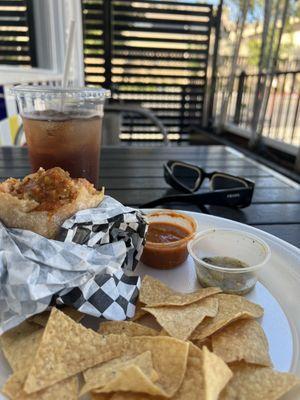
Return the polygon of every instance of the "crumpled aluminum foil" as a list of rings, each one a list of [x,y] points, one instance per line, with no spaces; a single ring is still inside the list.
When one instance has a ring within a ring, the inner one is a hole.
[[[80,211],[64,222],[58,240],[50,240],[30,231],[7,228],[0,222],[0,334],[16,326],[29,317],[46,310],[50,303],[67,304],[89,315],[114,320],[123,320],[134,315],[140,284],[140,278],[133,273],[142,252],[147,229],[147,225],[141,212],[124,206],[113,198],[106,196],[98,208]]]

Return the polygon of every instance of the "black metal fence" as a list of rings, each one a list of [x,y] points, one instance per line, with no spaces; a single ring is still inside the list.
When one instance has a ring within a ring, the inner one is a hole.
[[[164,1],[142,0],[137,1],[121,0],[82,0],[85,67],[85,80],[88,85],[102,85],[112,90],[112,98],[131,104],[137,104],[152,110],[162,121],[169,131],[169,139],[183,139],[193,126],[201,127],[207,77],[208,56],[211,30],[215,22],[212,5],[204,3],[192,3],[181,1]],[[121,138],[126,139],[152,139],[156,140],[161,138],[157,128],[151,125],[144,118],[135,116],[126,116]]]
[[[270,138],[285,143],[297,146],[300,146],[300,70],[294,71],[276,72],[271,78],[269,74],[247,74],[243,72],[239,75],[235,77],[234,86],[231,96],[228,108],[227,122],[250,132],[252,127],[255,110],[255,105],[258,100],[256,96],[256,90],[258,79],[263,87],[265,80],[272,78],[272,83],[267,105],[265,117],[262,123],[262,136]],[[216,123],[220,115],[221,107],[227,88],[228,77],[221,77],[217,79],[216,89],[214,99],[214,118]]]

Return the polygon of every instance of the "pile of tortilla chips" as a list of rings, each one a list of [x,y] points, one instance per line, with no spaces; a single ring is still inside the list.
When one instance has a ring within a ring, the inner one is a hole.
[[[218,288],[200,289],[193,293],[185,294],[175,292],[151,277],[145,277],[142,284],[139,307],[134,322],[101,322],[98,333],[79,324],[81,314],[53,308],[50,314],[44,314],[27,321],[18,327],[4,334],[0,339],[2,349],[13,371],[1,392],[11,400],[73,400],[77,399],[108,400],[161,400],[165,399],[184,400],[275,400],[299,383],[300,379],[290,374],[274,372],[269,355],[267,338],[256,319],[263,315],[263,309],[240,296],[222,294]]]

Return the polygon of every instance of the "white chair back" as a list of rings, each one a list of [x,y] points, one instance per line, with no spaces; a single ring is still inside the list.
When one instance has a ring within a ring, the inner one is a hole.
[[[11,116],[0,121],[0,146],[13,146],[15,145],[17,136],[19,131],[22,126],[22,120],[20,116],[21,115],[15,115]],[[16,144],[20,145],[25,144],[21,142]]]

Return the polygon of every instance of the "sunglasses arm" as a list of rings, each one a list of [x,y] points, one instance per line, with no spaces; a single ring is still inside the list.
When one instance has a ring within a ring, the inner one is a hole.
[[[216,205],[234,207],[238,206],[241,207],[245,207],[249,205],[251,200],[251,195],[250,197],[250,201],[248,200],[249,196],[249,188],[238,188],[240,189],[220,190],[205,193],[189,194],[184,194],[174,195],[163,197],[147,203],[139,207],[142,208],[152,208],[161,205],[174,202],[181,203],[197,204],[206,205]]]

